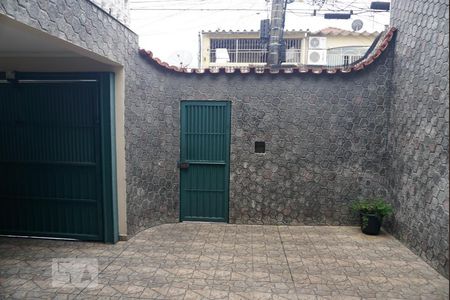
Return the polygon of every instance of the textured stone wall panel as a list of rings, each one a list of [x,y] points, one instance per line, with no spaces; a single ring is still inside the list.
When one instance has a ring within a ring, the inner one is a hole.
[[[371,66],[363,71],[352,74],[329,75],[325,74],[260,75],[254,74],[213,75],[177,74],[152,65],[138,56],[137,36],[88,1],[65,0],[61,1],[1,1],[0,7],[1,12],[21,22],[123,64],[126,74],[125,91],[126,95],[125,106],[127,213],[128,231],[130,235],[156,224],[179,221],[179,172],[175,165],[179,157],[179,113],[181,100],[231,100],[232,105],[231,181],[230,188],[230,222],[252,224],[353,224],[355,220],[349,209],[349,203],[358,197],[386,195],[387,117],[389,104],[391,57],[387,52]],[[253,154],[256,140],[267,142],[267,153],[263,155]]]
[[[348,208],[349,202],[358,197],[388,195],[396,209],[395,217],[387,220],[388,229],[443,274],[448,275],[448,5],[444,0],[426,1],[395,1],[392,6],[392,23],[399,29],[395,57],[395,67],[392,72],[391,52],[385,53],[369,68],[357,73],[344,75],[199,75],[175,74],[154,66],[138,56],[137,36],[88,1],[65,0],[13,1],[0,1],[0,12],[21,22],[122,64],[125,70],[125,119],[128,231],[131,235],[152,225],[178,221],[179,201],[179,178],[175,163],[179,156],[179,101],[185,99],[203,100],[216,99],[233,101],[232,120],[230,222],[253,224],[351,224],[355,221]],[[267,141],[267,154],[259,155],[252,153],[255,140]]]
[[[399,29],[396,39],[393,80],[393,93],[389,128],[389,148],[391,164],[388,173],[391,197],[395,210],[395,215],[387,225],[390,232],[441,273],[448,278],[449,272],[448,252],[449,196],[448,165],[449,119],[449,79],[448,75],[449,5],[447,0],[423,1],[395,0],[392,5],[391,23]]]
[[[128,51],[133,48],[135,53],[138,48],[138,36],[126,27],[122,25],[112,18],[104,11],[87,0],[42,0],[28,1],[8,0],[6,1],[0,1],[0,13],[4,14],[18,21],[62,39],[76,45],[120,63],[126,67],[135,58],[129,55]]]
[[[129,197],[135,197],[133,214],[158,207],[157,202],[163,200],[167,205],[167,220],[177,221],[179,208],[179,182],[176,162],[179,158],[179,118],[181,100],[228,100],[232,102],[230,205],[230,222],[249,224],[325,224],[332,225],[355,224],[355,219],[349,208],[350,202],[360,197],[386,196],[387,140],[387,114],[390,98],[390,73],[392,60],[391,51],[387,50],[374,64],[364,71],[351,74],[318,75],[306,74],[277,75],[239,74],[180,74],[165,70],[158,66],[151,67],[153,71],[145,73],[145,89],[140,98],[130,102],[126,110],[127,128],[127,161],[130,165],[129,179]],[[254,141],[266,141],[266,154],[254,154]],[[149,221],[142,214],[138,223],[145,227]]]

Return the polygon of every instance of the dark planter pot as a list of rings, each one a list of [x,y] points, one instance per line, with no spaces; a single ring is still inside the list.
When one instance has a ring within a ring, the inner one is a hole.
[[[363,233],[370,235],[377,235],[381,232],[380,231],[382,220],[383,219],[374,214],[365,214],[361,213],[360,215],[360,219],[361,229]],[[367,218],[367,222],[363,222],[365,218]]]

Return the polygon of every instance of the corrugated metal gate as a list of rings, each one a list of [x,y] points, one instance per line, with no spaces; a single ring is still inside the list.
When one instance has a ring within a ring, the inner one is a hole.
[[[102,89],[99,78],[88,78],[83,80],[48,78],[38,76],[32,79],[22,80],[17,83],[0,83],[0,234],[73,238],[91,240],[115,241],[114,226],[106,215],[114,204],[105,202],[113,202],[112,192],[105,192],[105,188],[110,190],[114,185],[105,184],[105,179],[111,178],[111,172],[105,169],[105,156],[102,149],[108,139],[104,139],[105,127],[110,128],[109,121],[107,103],[102,103],[102,99],[110,100]],[[111,149],[111,142],[106,147]]]
[[[180,197],[180,220],[215,221],[228,222],[228,209],[229,163],[231,103],[226,101],[182,101],[181,106],[181,159],[180,166],[181,170]]]

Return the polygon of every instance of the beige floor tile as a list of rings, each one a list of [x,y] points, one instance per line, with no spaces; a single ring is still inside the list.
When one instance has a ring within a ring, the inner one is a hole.
[[[391,236],[385,233],[376,237],[363,235],[357,227],[310,226],[265,226],[194,223],[180,223],[157,226],[144,231],[127,241],[111,245],[95,243],[0,238],[0,298],[110,299],[131,298],[160,299],[370,299],[448,299],[448,281]],[[59,288],[51,287],[51,258],[97,258],[99,265],[98,285],[78,288],[69,285]]]

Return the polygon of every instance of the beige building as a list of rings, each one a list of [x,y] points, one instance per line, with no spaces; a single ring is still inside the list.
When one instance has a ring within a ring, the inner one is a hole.
[[[354,32],[330,27],[316,32],[299,30],[285,31],[284,36],[286,51],[285,59],[283,64],[294,65],[343,66],[353,63],[362,57],[371,45],[379,33],[359,32]],[[248,66],[253,67],[265,65],[267,60],[267,44],[263,44],[259,38],[259,31],[242,31],[202,31],[200,41],[200,68],[233,66],[236,67]]]

